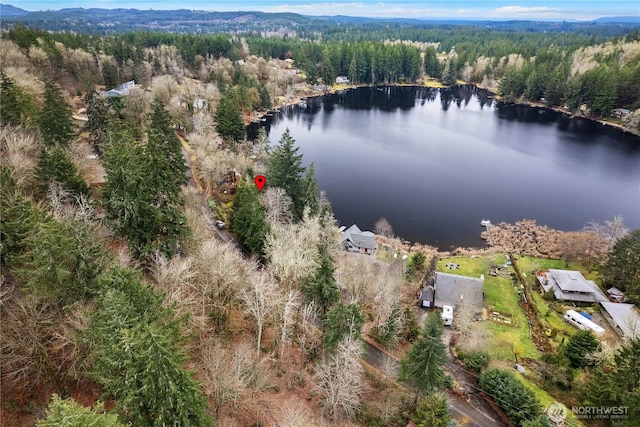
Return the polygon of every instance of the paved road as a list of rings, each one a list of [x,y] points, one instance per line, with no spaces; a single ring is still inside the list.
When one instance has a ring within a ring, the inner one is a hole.
[[[449,412],[452,417],[457,420],[460,426],[469,427],[495,427],[506,426],[499,418],[495,418],[477,409],[466,402],[459,399],[454,396],[450,396],[449,401]],[[367,342],[367,354],[365,358],[366,362],[378,370],[382,371],[387,358],[392,357]]]

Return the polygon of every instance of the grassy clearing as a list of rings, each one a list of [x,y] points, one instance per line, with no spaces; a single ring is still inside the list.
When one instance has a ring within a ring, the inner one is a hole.
[[[559,342],[562,336],[568,337],[574,334],[577,330],[564,321],[559,313],[552,309],[550,309],[549,302],[543,299],[541,295],[537,292],[532,292],[532,297],[536,306],[537,316],[542,325],[546,328],[554,329],[558,331],[558,335],[555,340]]]
[[[531,340],[529,333],[529,328],[523,315],[524,324],[521,320],[516,326],[509,326],[487,321],[483,322],[482,326],[483,330],[488,332],[488,340],[486,343],[487,350],[493,359],[504,361],[516,362],[514,352],[520,358],[538,359],[540,355]]]
[[[513,325],[504,325],[486,321],[479,325],[479,332],[488,336],[488,340],[485,344],[488,351],[494,359],[514,361],[514,350],[521,357],[536,359],[540,357],[530,337],[529,326],[527,320],[518,303],[518,298],[510,278],[496,277],[488,275],[490,262],[497,264],[503,264],[507,261],[504,255],[494,255],[496,256],[471,258],[465,257],[453,257],[440,260],[437,265],[438,271],[472,277],[485,276],[484,287],[484,306],[488,309],[511,314],[513,319]],[[460,264],[459,270],[450,270],[444,266],[449,262]]]

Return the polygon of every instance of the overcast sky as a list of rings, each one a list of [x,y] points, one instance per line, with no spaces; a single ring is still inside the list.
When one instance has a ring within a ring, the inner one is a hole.
[[[157,9],[186,9],[220,11],[237,11],[292,12],[308,15],[344,15],[374,17],[486,19],[508,19],[553,20],[564,19],[589,20],[606,16],[640,16],[640,0],[585,0],[491,1],[471,0],[463,1],[387,0],[383,1],[367,0],[352,1],[346,0],[321,1],[315,0],[142,0],[2,0],[2,2],[27,10],[57,10],[62,8],[77,7]]]

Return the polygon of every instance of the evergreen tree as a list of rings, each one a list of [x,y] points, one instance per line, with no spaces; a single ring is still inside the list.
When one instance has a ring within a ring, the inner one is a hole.
[[[17,126],[23,123],[30,112],[30,102],[29,98],[13,79],[6,76],[4,70],[0,70],[0,122],[4,125],[10,125]]]
[[[438,313],[432,313],[427,318],[424,325],[421,337],[413,344],[402,361],[402,367],[401,378],[421,390],[427,392],[432,392],[442,387],[444,380],[444,365],[446,361],[446,357],[445,346],[442,340],[442,336],[444,331],[444,326]]]
[[[41,193],[45,193],[49,185],[52,180],[57,182],[66,190],[71,192],[76,195],[88,195],[90,190],[88,186],[80,176],[75,165],[60,145],[56,145],[51,148],[42,148],[35,173],[36,178],[39,180]]]
[[[157,180],[163,184],[158,188],[161,191],[164,202],[175,203],[181,203],[179,197],[180,191],[180,187],[189,181],[186,175],[187,167],[183,156],[181,144],[174,131],[171,125],[170,118],[160,99],[156,98],[152,104],[151,122],[148,133],[147,151],[151,162],[150,166]]]
[[[0,228],[0,257],[1,267],[13,264],[18,256],[23,252],[27,244],[25,239],[29,233],[42,219],[43,213],[28,199],[19,194],[15,190],[15,183],[8,168],[4,165],[0,165],[0,196],[1,201],[0,206],[0,217],[2,220],[2,225]]]
[[[59,87],[48,79],[45,83],[45,97],[43,106],[38,119],[39,126],[45,145],[52,146],[59,144],[63,146],[67,146],[75,136],[71,119],[72,114],[71,107],[66,102]]]
[[[325,332],[324,337],[325,347],[330,354],[335,350],[340,341],[349,335],[355,338],[360,338],[364,319],[360,310],[356,303],[347,305],[339,301],[328,311],[324,322]]]
[[[616,427],[635,427],[640,417],[640,369],[640,339],[636,338],[625,341],[614,357],[613,366],[596,369],[594,376],[589,383],[586,404],[591,406],[614,407],[626,408],[626,417],[614,420],[612,424]]]
[[[265,216],[264,209],[259,201],[257,188],[252,184],[248,184],[243,182],[239,186],[236,194],[234,200],[231,218],[231,227],[238,237],[240,242],[250,251],[264,256],[264,244],[269,228]]]
[[[413,415],[411,416],[411,420],[415,423],[417,427],[447,427],[452,419],[449,412],[447,395],[439,391],[431,393],[421,400]]]
[[[580,368],[588,364],[586,357],[590,353],[594,352],[600,349],[600,344],[593,334],[590,330],[585,330],[583,331],[579,331],[570,337],[564,350],[564,353],[573,368]]]
[[[457,81],[457,77],[455,68],[454,64],[452,60],[449,60],[442,73],[442,83],[447,86],[454,86]]]
[[[154,293],[152,288],[143,286],[137,277],[130,272],[117,269],[107,273],[104,282],[104,292],[97,300],[97,309],[87,334],[91,338],[95,363],[91,376],[104,387],[106,393],[116,399],[123,421],[139,426],[209,426],[210,421],[204,412],[206,404],[199,385],[183,367],[186,359],[184,351],[179,345],[181,341],[178,321],[171,320],[175,315],[171,310],[162,307],[163,297]]]
[[[109,253],[105,250],[95,234],[84,225],[77,223],[66,224],[52,218],[42,218],[40,222],[35,223],[24,238],[24,251],[17,260],[18,267],[16,270],[19,277],[23,278],[27,288],[37,296],[54,298],[60,306],[65,306],[74,302],[94,296],[98,291],[98,278],[110,261]]]
[[[624,237],[620,238],[615,244],[603,269],[603,274],[605,283],[612,286],[616,286],[626,292],[628,297],[636,302],[640,302],[640,229],[636,229]]]
[[[523,385],[519,380],[515,378],[512,372],[494,368],[486,371],[480,376],[480,384],[483,390],[493,396],[497,404],[503,408],[511,421],[516,425],[520,425],[525,421],[534,419],[541,414],[540,404],[534,393]]]
[[[105,97],[101,96],[94,92],[88,103],[87,110],[88,121],[85,127],[89,132],[92,143],[102,149],[108,140],[108,131],[110,112],[109,105]]]
[[[105,413],[102,404],[98,404],[91,408],[84,407],[71,398],[65,399],[61,399],[57,394],[53,394],[52,399],[47,408],[46,419],[36,421],[36,427],[124,427],[124,425],[118,421],[116,414]]]
[[[302,175],[304,171],[302,164],[302,155],[298,153],[299,147],[295,147],[295,140],[290,136],[289,129],[287,129],[270,155],[268,162],[267,181],[270,187],[283,188],[292,201],[292,213],[296,222],[302,218],[305,204],[305,183]]]
[[[240,103],[239,96],[234,89],[227,89],[224,93],[220,100],[215,113],[216,127],[217,132],[227,141],[239,142],[243,140],[246,134]]]
[[[305,191],[304,196],[304,201],[305,207],[309,209],[309,214],[313,216],[317,215],[319,212],[319,191],[317,182],[314,176],[314,166],[312,162],[308,168],[305,175],[304,184]]]
[[[322,314],[326,314],[330,307],[337,303],[340,299],[340,295],[334,275],[335,269],[330,255],[328,250],[325,247],[322,252],[321,262],[313,278],[304,288],[307,299],[315,302]]]
[[[114,135],[113,140],[106,149],[103,163],[107,176],[107,181],[103,189],[103,204],[107,211],[107,218],[115,234],[128,239],[131,251],[140,258],[148,258],[157,251],[172,256],[179,248],[182,240],[188,232],[185,219],[179,208],[181,200],[176,192],[175,184],[167,183],[166,188],[163,180],[158,178],[152,167],[151,159],[145,147],[130,140],[125,135]]]

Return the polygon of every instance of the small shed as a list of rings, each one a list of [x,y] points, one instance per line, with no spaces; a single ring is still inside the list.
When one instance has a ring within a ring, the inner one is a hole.
[[[434,286],[426,286],[426,287],[422,289],[420,296],[420,302],[422,307],[427,308],[432,308],[434,307],[434,303],[435,291],[433,287]]]
[[[606,290],[610,301],[619,303],[623,303],[627,301],[627,299],[623,292],[619,290],[619,289],[615,287],[612,287]]]

